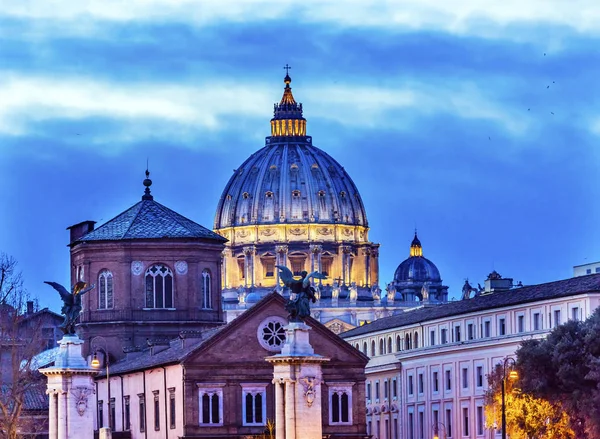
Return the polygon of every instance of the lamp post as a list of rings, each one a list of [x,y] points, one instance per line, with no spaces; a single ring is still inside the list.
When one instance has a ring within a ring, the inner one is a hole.
[[[512,362],[513,368],[516,364],[515,359],[511,357],[506,357],[503,362],[502,373],[502,421],[502,439],[506,439],[506,413],[505,392],[506,372],[510,362]],[[518,374],[516,370],[512,369],[509,374],[508,379],[514,380],[518,379]]]
[[[107,386],[108,398],[108,430],[112,432],[112,425],[111,390],[110,386],[109,363],[109,356],[106,348],[101,346],[95,345],[91,366],[95,368],[100,368],[100,362],[97,355],[97,351],[100,350],[104,355],[104,361],[106,369]],[[100,337],[96,337],[94,341],[99,338],[103,341],[106,347],[106,342],[104,338]]]
[[[433,426],[433,433],[434,431],[433,439],[440,439],[439,432],[439,427],[441,424],[443,435],[443,439],[447,439],[446,427],[445,426],[442,422],[435,422]]]

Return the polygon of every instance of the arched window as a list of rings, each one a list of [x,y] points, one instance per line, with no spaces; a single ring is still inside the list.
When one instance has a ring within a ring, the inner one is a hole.
[[[388,337],[387,350],[388,353],[392,353],[393,350],[392,339],[391,337]]]
[[[415,332],[414,335],[414,345],[415,349],[419,347],[419,337],[418,332]]]
[[[173,275],[171,270],[166,265],[160,264],[154,264],[146,271],[145,278],[145,308],[173,308]]]
[[[396,349],[399,353],[402,349],[402,343],[400,335],[397,335],[396,340]]]
[[[407,350],[411,349],[411,340],[409,334],[406,334],[405,337],[405,350]]]
[[[209,269],[204,269],[202,273],[202,280],[201,278],[202,286],[202,309],[212,309],[211,281],[211,277]]]
[[[366,356],[368,354],[367,347],[367,343],[366,340],[363,344],[363,352]]]
[[[375,354],[376,344],[374,340],[371,343],[371,357],[374,357],[376,353]]]
[[[102,270],[99,274],[98,278],[98,282],[99,290],[98,288],[99,296],[98,309],[110,309],[114,307],[113,296],[113,277],[112,273],[108,270]]]
[[[382,339],[380,339],[379,344],[379,355],[383,355],[385,354],[384,347],[384,340]]]

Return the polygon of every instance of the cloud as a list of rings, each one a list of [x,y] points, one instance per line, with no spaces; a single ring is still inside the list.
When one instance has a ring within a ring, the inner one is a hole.
[[[127,2],[119,0],[83,0],[76,2],[65,2],[57,0],[23,0],[3,6],[2,15],[21,19],[54,20],[66,21],[78,24],[100,21],[134,22],[167,21],[191,23],[196,26],[204,26],[220,22],[241,22],[292,19],[297,22],[325,23],[343,27],[373,27],[389,29],[434,29],[457,34],[474,33],[512,39],[515,35],[505,30],[507,26],[538,23],[571,28],[581,32],[597,32],[600,27],[600,11],[595,0],[527,0],[505,0],[501,2],[492,0],[391,0],[383,2],[366,2],[362,0],[346,0],[343,5],[333,0],[296,0],[285,2],[273,0],[233,0],[225,2],[207,2],[195,0],[134,0]]]
[[[89,119],[109,120],[113,122],[105,132],[97,127],[92,137],[97,142],[116,141],[131,143],[147,137],[163,138],[182,138],[203,132],[233,130],[243,131],[246,122],[253,122],[254,129],[263,133],[272,107],[273,86],[260,82],[231,83],[223,80],[207,81],[203,83],[137,82],[128,83],[104,81],[78,77],[49,78],[45,77],[5,75],[0,82],[0,133],[13,136],[36,133],[47,121],[71,120],[75,126]],[[340,125],[369,128],[384,127],[402,130],[412,127],[414,120],[441,113],[460,118],[488,121],[516,136],[526,129],[527,123],[496,103],[493,98],[468,81],[451,84],[437,83],[425,84],[412,81],[391,88],[348,83],[333,86],[321,83],[301,92],[308,119],[331,120]],[[265,124],[255,123],[262,119]]]

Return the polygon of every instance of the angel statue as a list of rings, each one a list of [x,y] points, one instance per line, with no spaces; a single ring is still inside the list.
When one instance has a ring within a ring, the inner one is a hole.
[[[70,335],[75,334],[75,323],[82,309],[81,297],[95,287],[94,283],[88,287],[86,282],[80,281],[73,285],[71,294],[64,286],[54,282],[44,281],[58,291],[63,302],[61,313],[66,317],[60,327],[65,335]]]
[[[295,296],[295,298],[289,300],[285,307],[289,314],[289,320],[293,322],[298,322],[310,315],[310,301],[316,302],[315,290],[310,284],[310,278],[323,279],[327,277],[317,271],[308,274],[306,271],[302,271],[300,280],[294,279],[292,271],[285,266],[276,265],[280,272],[280,278],[285,286],[288,287]]]

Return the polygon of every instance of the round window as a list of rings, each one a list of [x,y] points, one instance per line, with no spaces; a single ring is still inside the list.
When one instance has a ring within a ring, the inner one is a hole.
[[[257,334],[258,341],[262,347],[269,351],[276,352],[280,352],[286,339],[285,331],[284,327],[287,325],[287,321],[283,318],[273,316],[275,317],[270,317],[262,321],[258,327]]]

